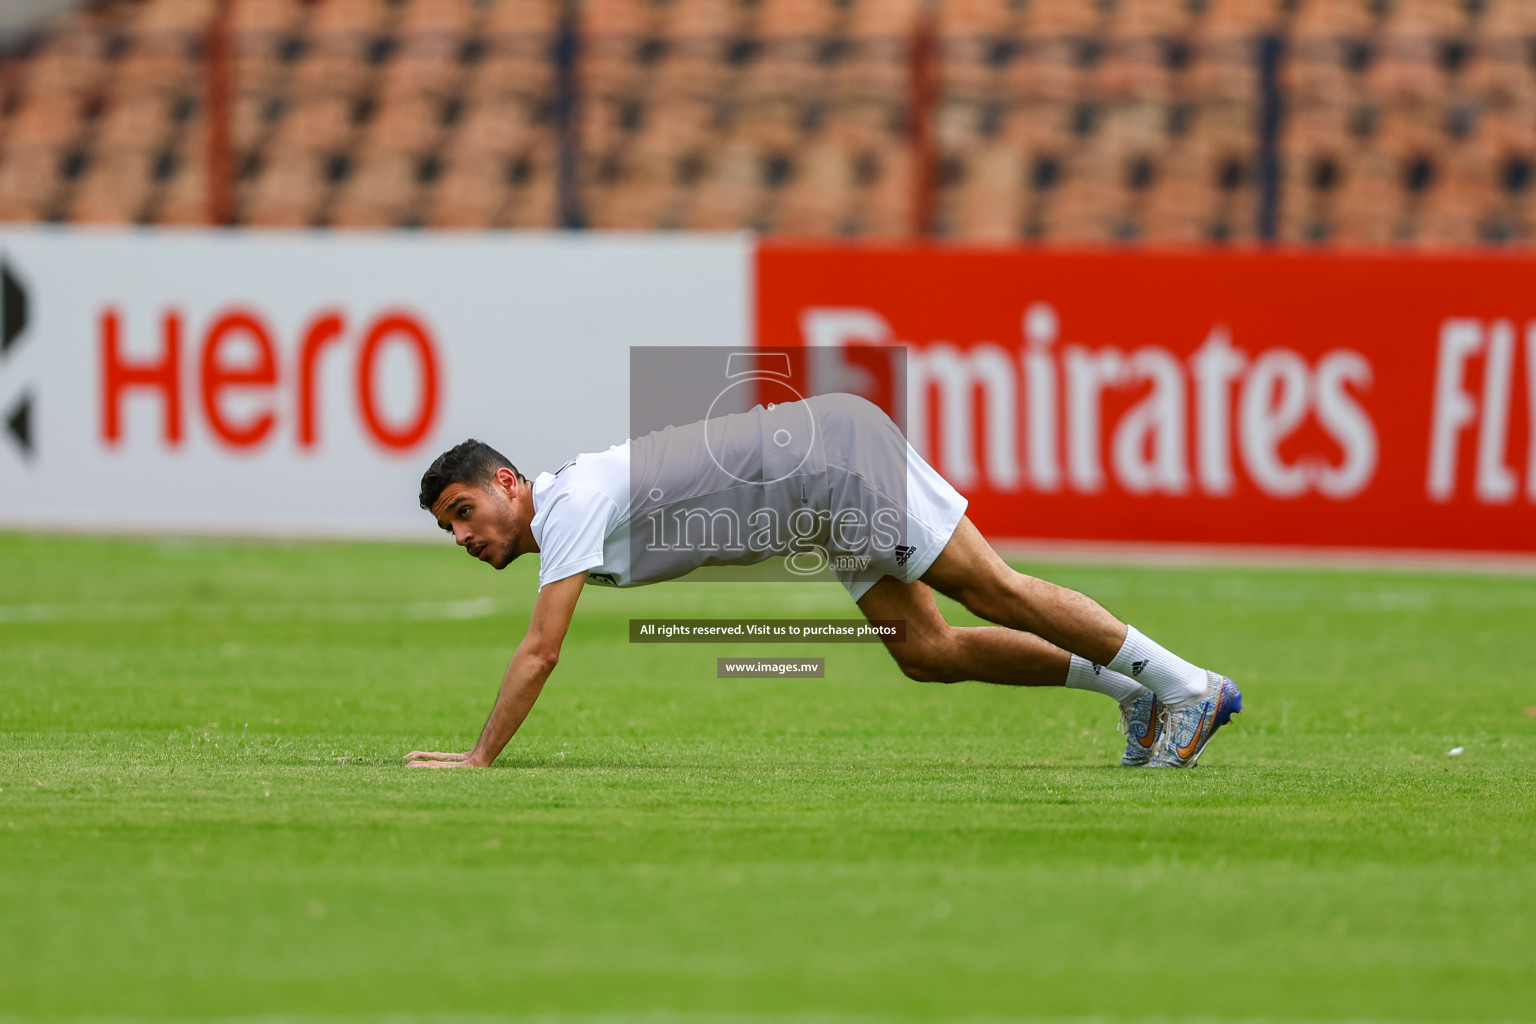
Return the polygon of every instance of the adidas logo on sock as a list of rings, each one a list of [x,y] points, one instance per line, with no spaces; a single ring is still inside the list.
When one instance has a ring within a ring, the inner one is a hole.
[[[1132,662],[1132,677],[1139,677],[1140,672],[1144,670],[1148,663],[1148,660],[1144,659],[1143,660]]]

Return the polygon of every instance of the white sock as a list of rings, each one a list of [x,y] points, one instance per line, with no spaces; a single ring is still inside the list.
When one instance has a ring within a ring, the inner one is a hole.
[[[1123,674],[1105,666],[1095,664],[1075,654],[1073,654],[1064,686],[1071,688],[1088,690],[1106,695],[1121,703],[1131,700],[1145,688],[1140,683]]]
[[[1205,670],[1186,661],[1145,636],[1130,625],[1124,643],[1108,667],[1127,675],[1153,691],[1165,704],[1174,705],[1191,700],[1203,694],[1207,687],[1207,675]]]

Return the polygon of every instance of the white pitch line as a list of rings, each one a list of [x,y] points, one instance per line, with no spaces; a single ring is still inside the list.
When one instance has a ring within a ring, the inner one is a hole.
[[[992,537],[988,540],[1009,560],[1048,563],[1139,566],[1178,568],[1222,567],[1346,571],[1416,572],[1522,576],[1536,575],[1536,551],[1492,552],[1468,550],[1361,548],[1300,545],[1251,545],[1216,543],[1090,541],[1057,541],[1040,539]]]
[[[0,605],[0,624],[162,622],[183,619],[198,621],[263,623],[308,620],[351,622],[412,621],[463,621],[490,617],[497,612],[495,598],[480,597],[446,602],[418,602],[401,605],[353,604],[261,604],[239,605],[200,604],[36,604]]]

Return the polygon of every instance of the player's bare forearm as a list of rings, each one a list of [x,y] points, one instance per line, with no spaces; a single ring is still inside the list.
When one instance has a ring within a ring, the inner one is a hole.
[[[413,767],[485,767],[493,763],[524,722],[558,661],[560,648],[584,580],[584,573],[546,585],[540,592],[528,631],[512,658],[504,675],[494,707],[474,747],[465,753],[414,751],[404,759]]]
[[[494,707],[474,747],[463,753],[448,752],[414,751],[405,758],[412,767],[488,767],[499,755],[526,719],[555,665],[554,659],[529,651],[520,646],[512,658],[504,675]]]
[[[526,719],[555,666],[555,660],[541,654],[526,653],[521,646],[511,660],[505,674],[493,709],[468,759],[473,766],[487,766],[495,760]]]

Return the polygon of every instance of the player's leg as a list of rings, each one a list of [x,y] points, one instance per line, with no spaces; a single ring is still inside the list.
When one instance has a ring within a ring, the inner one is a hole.
[[[1144,691],[1143,687],[1117,672],[1094,665],[1030,633],[1002,626],[954,626],[944,619],[929,587],[922,582],[905,583],[887,575],[857,601],[867,619],[894,619],[906,621],[906,641],[887,643],[887,648],[906,675],[915,680],[941,682],[979,681],[1005,685],[1070,686],[1102,693],[1123,702]]]
[[[920,582],[905,583],[886,575],[857,602],[868,619],[903,619],[907,625],[905,642],[887,642],[887,648],[907,676],[918,681],[952,682],[974,680],[1010,685],[1063,685],[1104,694],[1118,701],[1127,744],[1122,765],[1143,765],[1151,756],[1157,734],[1157,704],[1150,692],[1134,681],[1104,666],[1097,666],[1030,633],[1004,627],[954,627],[942,617],[930,587]]]
[[[901,619],[906,621],[906,639],[904,643],[886,642],[886,647],[907,677],[924,682],[953,683],[973,680],[1010,686],[1069,686],[1111,696],[1120,706],[1120,729],[1126,736],[1126,751],[1120,765],[1145,765],[1157,740],[1157,703],[1144,686],[1104,666],[1093,664],[1031,634],[1004,626],[951,626],[940,613],[931,588],[923,582],[906,583],[887,575],[859,599],[859,609],[870,619]]]
[[[1016,572],[1001,559],[964,514],[966,499],[910,446],[894,423],[877,406],[855,396],[835,395],[816,398],[828,462],[829,502],[838,513],[862,513],[862,522],[873,524],[888,510],[890,495],[900,495],[905,540],[886,551],[870,544],[862,553],[849,545],[850,554],[872,554],[869,570],[909,582],[922,580],[991,622],[1031,633],[1090,662],[1130,675],[1170,704],[1192,700],[1208,687],[1204,671],[1159,647],[1082,594]]]
[[[1018,572],[1007,565],[967,518],[962,518],[950,540],[920,579],[989,621],[1034,633],[1063,648],[1130,677],[1149,688],[1166,707],[1163,729],[1167,734],[1151,764],[1193,765],[1213,733],[1243,707],[1241,694],[1228,678],[1189,663],[1119,620],[1085,595]]]
[[[1126,639],[1128,627],[1088,596],[1017,571],[1007,565],[966,516],[962,517],[942,552],[922,576],[922,580],[988,621],[1031,632],[1099,664],[1109,664]]]
[[[943,682],[978,681],[1009,685],[1044,686],[1065,685],[1071,654],[1033,635],[1000,626],[961,627],[952,625],[943,618],[930,588],[922,582],[905,583],[887,575],[875,584],[857,601],[860,609],[868,619],[905,620],[906,626],[905,642],[887,641],[886,647],[906,675],[918,681]]]
[[[929,594],[921,601],[881,580],[875,598],[845,580],[868,615],[890,594],[891,617],[906,617],[922,630],[910,652],[889,646],[910,676],[937,679],[970,678],[1004,682],[1021,681],[1018,675],[1004,675],[1012,657],[1013,673],[1032,672],[1038,681],[1071,683],[1071,675],[1082,675],[1098,686],[1109,669],[1148,688],[1168,708],[1163,718],[1171,724],[1198,722],[1196,730],[1212,730],[1241,705],[1232,683],[1175,656],[1083,595],[1011,570],[963,514],[967,501],[912,448],[891,421],[871,403],[848,396],[820,396],[823,436],[828,458],[831,506],[840,511],[863,510],[866,523],[876,523],[889,495],[902,494],[906,538],[886,553],[878,549],[866,568],[888,575],[894,584],[922,581],[964,604],[982,618],[1036,637],[1021,642],[996,634],[960,630],[944,625]],[[1050,655],[1040,664],[1038,638],[1072,656]],[[1221,706],[1227,686],[1238,703]]]
[[[1094,663],[1109,666],[1140,681],[1170,704],[1189,698],[1205,689],[1205,671],[1152,644],[1086,595],[1019,572],[1008,566],[967,518],[963,517],[943,550],[921,579],[986,620],[1035,634]],[[1157,658],[1142,657],[1141,645],[1156,649]]]

